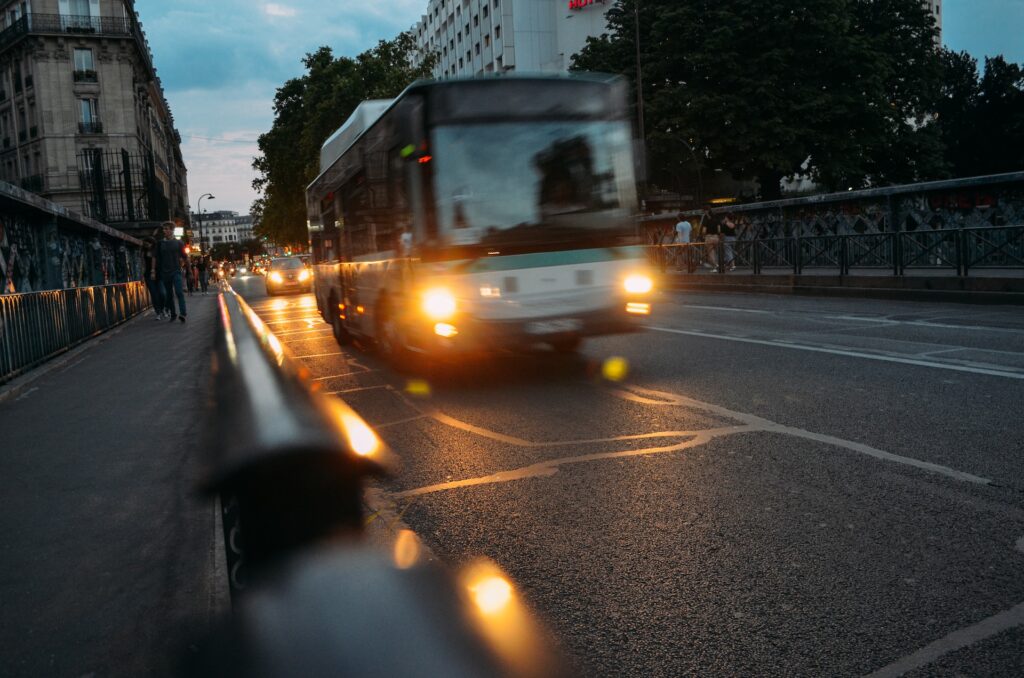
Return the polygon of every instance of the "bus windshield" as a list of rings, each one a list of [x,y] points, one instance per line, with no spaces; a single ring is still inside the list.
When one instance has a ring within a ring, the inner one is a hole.
[[[432,133],[434,194],[440,236],[451,245],[518,246],[576,241],[629,232],[629,218],[634,212],[636,199],[628,123],[620,120],[552,120],[443,125],[435,128]]]

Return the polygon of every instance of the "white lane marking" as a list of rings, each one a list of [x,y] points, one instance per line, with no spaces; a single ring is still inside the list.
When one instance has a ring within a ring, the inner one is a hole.
[[[362,372],[353,371],[341,374],[332,375],[314,378],[313,381],[323,381],[340,378],[351,376],[357,374],[362,374]]]
[[[32,387],[20,395],[14,400],[19,401],[24,400],[28,398],[35,392],[39,390],[39,387]]]
[[[354,388],[325,392],[326,395],[339,395],[372,390],[388,389],[390,388],[386,383],[381,385],[354,387]]]
[[[764,310],[732,307],[726,307],[707,305],[690,304],[686,303],[681,303],[677,305],[688,308],[712,310],[717,310],[733,312],[738,312],[758,314],[773,314],[777,312]]]
[[[295,358],[299,359],[316,358],[343,355],[343,353],[339,351],[340,352],[335,352],[316,354],[312,354],[295,356]]]
[[[726,430],[730,432],[742,432],[746,430],[757,430],[747,426],[732,426],[719,429],[709,429],[678,431],[662,431],[639,434],[631,434],[601,438],[557,441],[531,441],[510,436],[457,419],[438,411],[432,411],[424,414],[442,424],[489,439],[524,448],[543,448],[560,447],[574,445],[588,445],[660,438],[689,437],[707,430]]]
[[[377,424],[372,425],[374,429],[379,429],[387,427],[396,426],[421,420],[425,418],[429,418],[429,415],[419,414],[414,416],[401,419],[395,421]]]
[[[961,325],[949,323],[940,323],[928,321],[909,321],[880,318],[843,315],[839,316],[823,316],[830,319],[849,321],[857,321],[890,325],[901,325],[940,329],[953,329],[971,331],[980,331],[1022,333],[1023,329],[991,326]]]
[[[868,678],[894,678],[932,663],[944,655],[970,646],[996,635],[1004,631],[1024,624],[1024,603],[1020,603],[1009,609],[987,618],[971,626],[955,631],[940,639],[933,642],[912,654],[869,674]]]
[[[1024,372],[990,369],[942,363],[924,360],[867,353],[851,350],[828,348],[803,344],[797,344],[782,340],[763,340],[671,328],[647,326],[651,330],[655,331],[730,341],[814,352],[857,358],[888,362],[992,376],[1016,379],[1024,379]]]
[[[404,498],[480,485],[502,483],[531,478],[552,476],[557,473],[561,466],[604,460],[659,454],[680,451],[708,443],[714,438],[736,432],[737,426],[728,428],[704,430],[697,433],[689,440],[668,446],[635,450],[587,454],[544,461],[517,469],[499,472],[491,475],[432,485],[393,494],[394,498]]]
[[[895,454],[860,443],[784,425],[754,415],[734,411],[727,408],[696,400],[675,394],[637,387],[611,389],[612,393],[631,401],[662,406],[684,406],[699,409],[743,422],[751,430],[780,433],[827,444],[863,454],[881,460],[905,465],[939,474],[962,481],[986,485],[991,484],[992,480],[941,465]]]
[[[309,334],[320,333],[324,334],[333,332],[329,327],[324,329],[307,329],[299,330],[279,331],[275,331],[274,334],[279,337],[303,334]]]

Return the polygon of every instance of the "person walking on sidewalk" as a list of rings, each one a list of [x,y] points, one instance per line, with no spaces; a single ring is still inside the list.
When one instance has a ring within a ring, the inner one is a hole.
[[[678,269],[690,272],[691,266],[691,262],[690,251],[688,246],[691,241],[692,226],[681,211],[677,217],[677,222],[674,227],[675,233],[675,243],[678,247],[676,260]]]
[[[727,267],[729,271],[735,270],[735,248],[737,229],[735,222],[731,214],[728,214],[722,219],[721,232],[724,242],[724,262],[722,262],[723,267]]]
[[[182,265],[188,266],[188,256],[186,252],[184,243],[173,237],[174,223],[169,221],[162,224],[164,239],[159,242],[156,260],[156,270],[163,288],[165,307],[169,313],[169,317],[172,322],[176,318],[185,323],[187,314],[185,296],[183,290]],[[174,302],[177,298],[178,306],[176,313]]]
[[[204,255],[199,260],[198,267],[199,282],[202,294],[206,295],[208,291],[210,264],[208,255]]]
[[[144,279],[149,292],[156,320],[162,319],[164,311],[162,286],[158,278],[156,268],[156,252],[158,240],[152,236],[146,236],[143,241]]]

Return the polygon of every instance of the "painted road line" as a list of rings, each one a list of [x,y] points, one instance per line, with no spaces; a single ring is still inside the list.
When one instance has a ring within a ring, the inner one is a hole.
[[[947,654],[970,646],[994,636],[1002,632],[1024,624],[1024,603],[1020,603],[1005,611],[984,619],[973,625],[953,632],[916,652],[870,674],[867,678],[895,678],[917,669],[927,666]]]
[[[859,351],[792,343],[787,341],[757,339],[670,328],[647,326],[650,330],[669,333],[721,340],[822,353],[841,356],[895,363],[991,376],[1016,379],[1024,379],[1024,372],[984,368],[950,364],[912,358],[905,358],[867,353]]]

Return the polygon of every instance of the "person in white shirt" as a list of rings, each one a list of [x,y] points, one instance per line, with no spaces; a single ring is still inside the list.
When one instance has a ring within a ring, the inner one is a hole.
[[[682,213],[678,213],[678,221],[675,226],[675,244],[689,244],[691,240],[692,226]],[[690,268],[685,264],[690,260],[688,248],[684,247],[678,247],[676,254],[677,269],[681,270]]]

